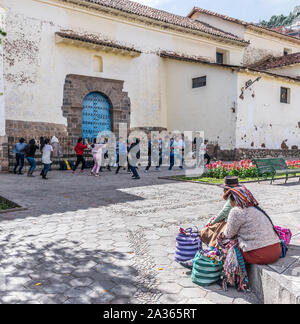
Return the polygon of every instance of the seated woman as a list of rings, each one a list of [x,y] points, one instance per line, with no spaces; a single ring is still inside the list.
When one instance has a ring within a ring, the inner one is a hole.
[[[225,229],[224,234],[226,238],[231,239],[237,238],[239,247],[246,263],[251,264],[260,264],[262,265],[275,263],[280,258],[281,252],[281,246],[279,238],[275,231],[273,225],[263,211],[258,206],[257,202],[249,190],[243,186],[232,188],[228,188],[224,195],[224,199],[229,199],[232,209],[229,214],[227,223]]]
[[[217,239],[220,234],[224,232],[228,218],[230,212],[232,208],[230,201],[226,199],[226,202],[222,209],[217,216],[212,217],[207,224],[199,233],[201,241],[211,247],[217,248],[218,244]],[[238,187],[239,185],[238,177],[234,176],[227,176],[224,180],[224,185],[219,186],[224,188],[224,194],[228,189]]]

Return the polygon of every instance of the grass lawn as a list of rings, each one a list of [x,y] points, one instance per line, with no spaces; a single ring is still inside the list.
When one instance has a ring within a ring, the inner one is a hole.
[[[212,184],[216,184],[216,185],[225,183],[224,182],[224,179],[211,178],[207,177],[205,177],[205,175],[201,177],[191,177],[179,176],[175,176],[174,179],[178,180],[189,181],[200,182]],[[258,182],[257,178],[256,177],[254,178],[239,178],[239,182],[241,183],[254,182]],[[297,177],[300,177],[300,173],[299,172],[296,176],[294,175],[289,176],[289,180],[290,179]],[[285,175],[284,177],[281,175],[277,175],[279,176],[275,176],[275,179],[285,179]],[[267,178],[268,181],[271,181],[271,178]],[[260,178],[261,181],[266,179],[264,179]]]
[[[0,197],[0,212],[3,211],[10,209],[19,208],[19,206],[9,201],[4,198]]]

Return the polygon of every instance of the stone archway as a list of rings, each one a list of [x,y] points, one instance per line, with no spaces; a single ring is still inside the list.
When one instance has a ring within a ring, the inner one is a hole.
[[[127,92],[123,92],[124,81],[77,75],[67,75],[65,82],[64,89],[63,104],[62,108],[63,112],[63,116],[67,118],[67,128],[68,136],[73,137],[80,137],[82,133],[82,118],[83,100],[90,92],[99,92],[105,95],[109,101],[111,106],[111,126],[112,130],[118,137],[119,129],[119,123],[126,123],[129,130],[130,128],[130,100]]]

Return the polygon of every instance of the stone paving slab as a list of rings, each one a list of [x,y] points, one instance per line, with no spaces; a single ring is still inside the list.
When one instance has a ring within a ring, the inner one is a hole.
[[[119,176],[105,171],[99,178],[89,177],[88,173],[72,175],[70,172],[50,171],[48,182],[41,180],[38,176],[34,178],[9,174],[0,174],[0,194],[29,209],[0,215],[0,303],[191,303],[236,304],[261,302],[253,292],[245,294],[232,289],[225,293],[218,285],[213,285],[205,289],[192,283],[189,272],[174,261],[175,239],[179,227],[188,227],[192,225],[203,226],[208,218],[216,214],[222,206],[221,192],[219,187],[157,179],[162,175],[179,174],[179,171],[171,172],[165,171],[161,173],[153,172],[141,175],[141,181],[131,180],[131,175],[123,171]],[[267,210],[276,224],[289,227],[295,234],[300,233],[300,203],[299,199],[300,187],[298,183],[285,185],[279,181],[273,187],[266,183],[248,185],[263,208]],[[296,273],[299,266],[295,258],[299,257],[296,252],[289,254],[285,265],[277,264],[273,268],[274,273],[290,270],[292,274]],[[295,275],[291,276],[286,279],[298,287]]]

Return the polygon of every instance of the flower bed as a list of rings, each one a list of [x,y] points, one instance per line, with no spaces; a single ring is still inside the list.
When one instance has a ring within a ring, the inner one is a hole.
[[[290,160],[287,160],[286,162],[288,167],[294,169],[292,168],[296,169],[300,169],[300,160],[292,160],[294,161]]]
[[[204,175],[209,178],[222,179],[227,176],[237,176],[241,179],[251,178],[256,179],[256,174],[257,168],[255,164],[249,160],[241,160],[240,162],[236,161],[232,163],[225,163],[221,161],[216,162],[207,166],[208,171]],[[292,169],[300,168],[300,160],[288,160],[286,162],[288,167]]]
[[[214,163],[207,166],[208,171],[204,175],[209,178],[224,179],[224,177],[229,176],[237,176],[242,179],[245,178],[253,178],[256,176],[256,172],[257,168],[256,167],[250,160],[246,160],[246,161],[243,160],[239,162],[236,161],[232,163],[225,163],[221,161],[218,161]]]

